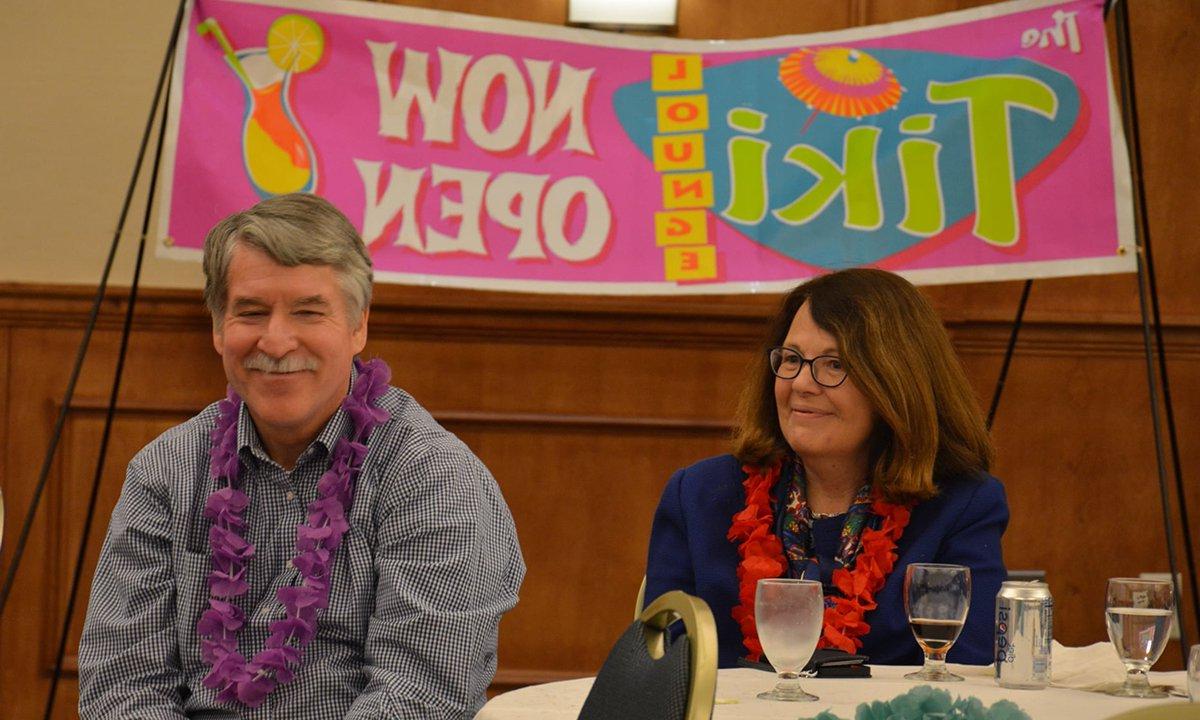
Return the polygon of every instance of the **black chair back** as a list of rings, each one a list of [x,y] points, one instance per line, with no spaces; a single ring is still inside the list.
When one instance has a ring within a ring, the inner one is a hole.
[[[679,591],[671,591],[656,599],[620,637],[602,666],[580,712],[579,720],[710,720],[712,711],[716,679],[716,634],[711,612],[704,601]],[[685,631],[674,637],[669,627],[675,620],[682,620]]]

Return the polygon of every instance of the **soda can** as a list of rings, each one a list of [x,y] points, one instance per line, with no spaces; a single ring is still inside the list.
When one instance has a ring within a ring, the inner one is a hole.
[[[1000,686],[1009,688],[1041,689],[1049,683],[1051,670],[1051,646],[1053,635],[1053,599],[1046,583],[1034,581],[1008,581],[1003,583],[996,599],[995,624],[995,679]]]

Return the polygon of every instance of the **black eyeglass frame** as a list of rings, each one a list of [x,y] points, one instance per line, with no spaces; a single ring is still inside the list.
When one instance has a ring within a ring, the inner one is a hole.
[[[806,358],[798,352],[790,348],[779,346],[768,349],[767,355],[768,366],[776,377],[785,380],[793,380],[803,371],[806,364],[808,365],[810,374],[814,382],[823,387],[831,389],[841,386],[849,376],[848,370],[844,371],[842,378],[834,384],[825,383],[818,379],[815,369],[815,364],[822,359],[834,360],[844,365],[844,361],[840,357],[829,355],[820,355],[810,359]],[[772,356],[776,353],[789,353],[799,358],[800,364],[795,373],[790,375],[781,374],[774,366],[772,362]]]

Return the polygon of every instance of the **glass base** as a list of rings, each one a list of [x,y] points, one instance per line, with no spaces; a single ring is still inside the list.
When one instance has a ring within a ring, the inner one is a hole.
[[[786,671],[778,674],[778,682],[772,691],[760,693],[756,696],[758,699],[771,701],[800,702],[814,701],[819,700],[818,696],[806,692],[800,687],[799,674],[791,671]]]
[[[903,676],[905,679],[926,682],[955,682],[964,681],[963,677],[950,672],[943,667],[938,669],[926,667],[916,672],[909,673]]]
[[[1149,683],[1146,670],[1139,668],[1128,669],[1125,682],[1121,685],[1112,687],[1105,690],[1107,694],[1120,697],[1143,698],[1165,698],[1170,695],[1164,688],[1152,686]]]
[[[756,697],[761,700],[793,702],[805,702],[819,700],[818,696],[808,693],[796,686],[783,689],[778,687],[771,691],[759,693]]]
[[[1142,698],[1166,698],[1170,696],[1166,690],[1159,687],[1147,685],[1132,685],[1126,684],[1113,687],[1105,690],[1106,694],[1119,697]]]

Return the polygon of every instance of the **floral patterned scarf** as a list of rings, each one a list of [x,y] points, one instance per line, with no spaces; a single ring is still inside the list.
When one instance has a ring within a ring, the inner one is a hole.
[[[788,577],[821,581],[819,562],[813,547],[812,532],[813,514],[806,501],[806,476],[800,458],[793,458],[792,462],[786,464],[788,471],[782,481],[786,500],[779,509],[778,530],[789,566]],[[871,485],[867,483],[860,487],[845,517],[841,532],[838,550],[834,558],[834,569],[851,567],[862,548],[862,532],[864,527],[879,528],[880,517],[871,513],[872,498]]]

